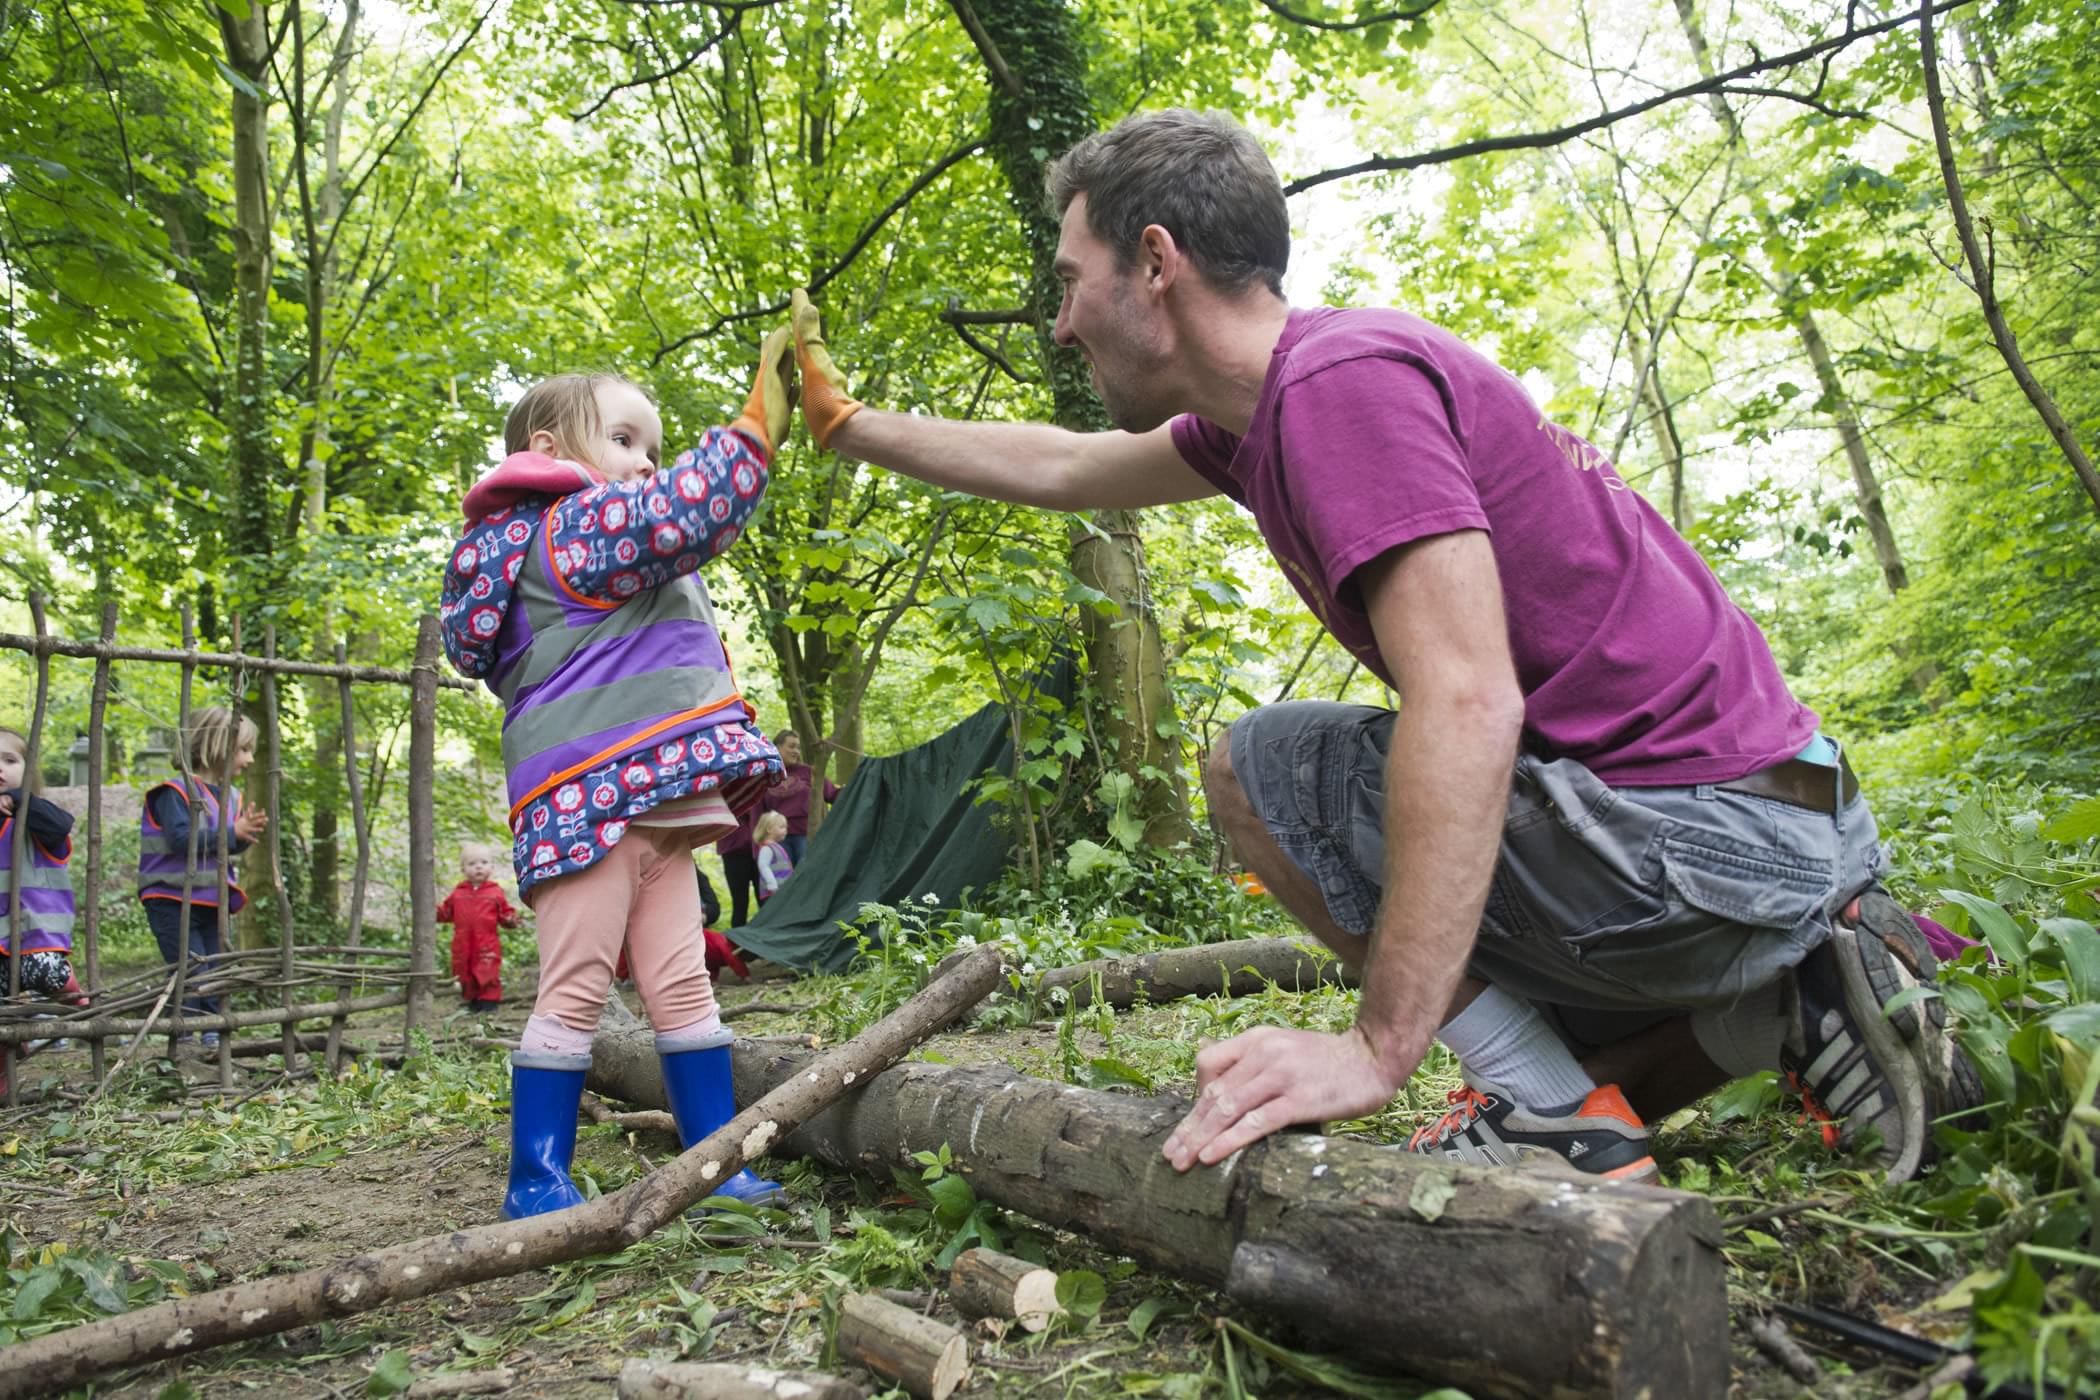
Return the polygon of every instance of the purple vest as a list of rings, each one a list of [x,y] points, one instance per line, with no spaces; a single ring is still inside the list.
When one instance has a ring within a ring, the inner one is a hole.
[[[142,810],[138,888],[140,899],[182,899],[190,842],[188,837],[179,840],[162,831],[152,816],[153,796],[165,787],[182,795],[190,809],[196,849],[196,864],[187,868],[191,905],[218,906],[218,843],[221,824],[228,828],[229,853],[226,862],[229,914],[240,912],[248,898],[236,882],[235,857],[231,854],[232,828],[243,808],[239,790],[228,787],[223,803],[219,792],[199,781],[178,779],[149,789]]]
[[[14,816],[0,820],[0,876],[0,946],[12,947],[12,922],[15,891],[21,891],[20,951],[71,950],[75,907],[74,895],[66,867],[71,848],[69,838],[60,852],[50,852],[31,835],[24,844],[29,868],[18,877],[13,867]],[[5,986],[4,974],[0,974],[0,990]]]
[[[549,533],[542,525],[525,560],[499,634],[498,655],[514,659],[486,681],[506,706],[502,741],[512,822],[530,802],[570,779],[614,762],[655,740],[690,736],[727,722],[744,723],[749,715],[734,682],[706,591],[696,575],[686,574],[613,605],[583,598],[565,588],[551,566]]]

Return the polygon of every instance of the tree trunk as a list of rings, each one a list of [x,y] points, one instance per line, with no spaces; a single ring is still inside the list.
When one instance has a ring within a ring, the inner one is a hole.
[[[1043,173],[1047,159],[1096,131],[1096,123],[1084,82],[1084,59],[1072,30],[1070,13],[1061,0],[989,0],[972,10],[969,0],[954,3],[985,58],[989,78],[992,149],[1004,173],[1031,254],[1030,307],[1058,424],[1074,431],[1103,431],[1111,426],[1089,383],[1082,354],[1054,343],[1054,320],[1063,295],[1052,267],[1060,228],[1044,206]],[[1113,618],[1085,608],[1082,623],[1090,674],[1099,698],[1099,728],[1114,750],[1102,758],[1135,782],[1147,843],[1163,847],[1190,840],[1194,833],[1180,761],[1181,739],[1156,615],[1145,580],[1142,546],[1132,512],[1098,511],[1092,518],[1094,530],[1073,532],[1069,567],[1080,580],[1108,595],[1117,606]],[[1026,54],[1027,63],[1005,62],[1011,54]]]
[[[267,97],[269,50],[266,0],[251,0],[244,17],[235,18],[231,7],[217,11],[229,69],[238,79],[230,97],[233,137],[235,292],[235,351],[233,392],[226,397],[225,416],[229,439],[229,537],[235,610],[246,611],[265,583],[273,536],[271,501],[276,483],[271,441],[272,386],[266,362],[271,253]]]
[[[1260,993],[1272,985],[1299,992],[1319,985],[1356,986],[1358,979],[1327,951],[1294,939],[1274,938],[1218,943],[1072,965],[1052,970],[1041,978],[1041,989],[1068,988],[1074,1004],[1083,1007],[1099,1004],[1126,1009],[1142,1000],[1154,1002],[1194,996],[1240,997]]]
[[[886,1180],[892,1166],[945,1144],[978,1196],[1056,1227],[1078,1230],[1145,1264],[1201,1283],[1366,1365],[1450,1382],[1481,1394],[1517,1396],[1720,1395],[1728,1385],[1727,1303],[1718,1219],[1701,1196],[1620,1185],[1573,1173],[1469,1167],[1344,1138],[1282,1132],[1215,1167],[1174,1174],[1160,1154],[1187,1101],[1091,1092],[991,1066],[964,1067],[915,1062],[884,1072],[853,1101],[809,1120],[782,1148]],[[641,1026],[599,1032],[589,1082],[599,1093],[661,1107],[663,1094],[651,1033]],[[739,1099],[807,1072],[807,1054],[738,1045],[735,1060]]]

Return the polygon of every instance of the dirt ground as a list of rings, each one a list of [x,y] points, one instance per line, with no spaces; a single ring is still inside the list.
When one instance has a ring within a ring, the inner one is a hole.
[[[696,1244],[682,1257],[662,1251],[640,1266],[581,1265],[477,1285],[374,1313],[129,1374],[94,1394],[150,1400],[181,1379],[189,1394],[335,1397],[364,1394],[377,1358],[401,1350],[419,1378],[445,1367],[509,1367],[517,1400],[606,1395],[626,1358],[677,1349],[677,1338],[656,1325],[608,1330],[612,1317],[682,1284],[717,1305],[718,1331],[700,1359],[819,1367],[824,1344],[821,1275],[808,1267],[821,1208],[838,1238],[851,1211],[883,1196],[882,1188],[792,1166],[793,1210],[770,1226],[772,1270],[757,1287],[723,1266],[724,1252]],[[300,1270],[373,1248],[492,1220],[503,1189],[508,1154],[507,1123],[495,1113],[480,1128],[434,1123],[428,1133],[344,1153],[334,1160],[120,1197],[106,1188],[72,1196],[48,1183],[9,1191],[6,1159],[0,1159],[0,1213],[38,1245],[91,1246],[121,1256],[208,1265],[222,1283]],[[1234,1311],[1213,1295],[1150,1276],[1090,1241],[1046,1232],[1061,1268],[1092,1268],[1110,1280],[1110,1301],[1092,1327],[1035,1341],[976,1339],[966,1396],[1228,1395],[1222,1374],[1194,1383],[1216,1350],[1208,1316],[1168,1316],[1139,1340],[1124,1323],[1145,1298],[1180,1300],[1209,1314]],[[996,1061],[1055,1077],[1060,1055],[1058,1027],[1042,1023],[999,1032],[945,1034],[927,1048],[953,1063]],[[584,1128],[577,1164],[611,1181],[625,1181],[676,1149],[668,1136]],[[1804,1391],[1751,1345],[1738,1319],[1731,1395],[1772,1400]],[[1856,1354],[1812,1392],[1825,1395],[1893,1395],[1917,1379],[1902,1369],[1875,1370]],[[520,1323],[556,1287],[574,1288],[587,1279],[594,1295],[585,1315],[555,1325]],[[453,1019],[451,1035],[501,1034],[522,1020],[531,987],[521,978],[493,1026]],[[1335,1393],[1274,1372],[1257,1385],[1241,1374],[1243,1394],[1276,1397]],[[726,993],[725,1005],[757,998],[792,1002],[792,987],[762,982]],[[792,1017],[757,1016],[736,1023],[742,1035],[785,1031]],[[1143,1036],[1156,1009],[1119,1020],[1118,1035]],[[396,1015],[386,1012],[364,1034],[399,1033]],[[37,1131],[34,1119],[19,1112],[1,1134]]]

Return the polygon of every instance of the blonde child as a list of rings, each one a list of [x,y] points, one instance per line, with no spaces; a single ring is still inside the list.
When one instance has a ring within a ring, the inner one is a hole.
[[[454,925],[450,963],[460,986],[463,1004],[472,1012],[493,1012],[501,1003],[501,928],[517,928],[521,919],[494,878],[496,854],[491,846],[477,842],[464,844],[461,849],[462,879],[439,905],[437,921]]]
[[[758,899],[762,904],[776,893],[793,872],[792,860],[787,846],[788,826],[785,816],[777,811],[767,811],[759,817],[753,832],[759,880]]]
[[[237,859],[267,827],[268,813],[245,805],[234,783],[254,760],[257,730],[253,721],[222,705],[193,711],[179,742],[186,774],[149,788],[142,810],[138,893],[162,956],[169,965],[179,962],[186,930],[192,964],[220,953],[220,834],[225,834],[224,880],[227,918],[239,913],[247,899],[238,882]],[[184,1001],[184,1014],[217,1015],[219,999],[195,996]],[[208,1047],[217,1045],[217,1031],[205,1031],[200,1039]]]
[[[653,1027],[670,1105],[688,1147],[734,1115],[729,1048],[705,965],[691,849],[714,841],[781,771],[776,749],[755,730],[736,686],[698,568],[733,543],[765,490],[770,454],[787,429],[790,340],[784,328],[766,340],[757,381],[741,416],[659,470],[662,424],[646,393],[619,375],[563,375],[534,386],[509,413],[503,464],[475,485],[463,502],[467,526],[447,568],[439,611],[449,658],[464,675],[483,679],[506,706],[503,740],[520,899],[534,910],[542,970],[535,1004],[513,1058],[512,1160],[503,1213],[517,1219],[581,1203],[569,1171],[589,1050],[623,942]],[[742,1171],[720,1191],[751,1202],[778,1199],[780,1188]]]

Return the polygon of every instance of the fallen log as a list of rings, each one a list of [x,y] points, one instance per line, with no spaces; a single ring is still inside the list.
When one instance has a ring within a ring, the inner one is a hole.
[[[1357,986],[1356,977],[1326,950],[1287,937],[1204,944],[1123,958],[1097,960],[1048,970],[1035,984],[1042,994],[1065,989],[1076,1007],[1100,1003],[1123,1010],[1144,1001],[1157,1002],[1195,996],[1239,997],[1255,994],[1272,985],[1298,992],[1322,985]],[[1094,989],[1097,975],[1100,989],[1098,998]],[[946,967],[958,954],[940,964]]]
[[[1026,1077],[1004,1067],[912,1063],[887,1071],[855,1099],[809,1120],[782,1148],[883,1179],[912,1152],[947,1147],[979,1197],[1058,1227],[1075,1229],[1148,1265],[1216,1288],[1255,1311],[1368,1366],[1450,1382],[1481,1394],[1563,1396],[1720,1395],[1728,1384],[1727,1313],[1718,1221],[1703,1197],[1561,1173],[1470,1167],[1344,1138],[1284,1132],[1213,1167],[1177,1175],[1160,1155],[1163,1141],[1187,1109],[1185,1099],[1100,1093]],[[602,1095],[659,1106],[662,1092],[647,1031],[600,1033],[590,1083]],[[808,1057],[739,1045],[735,1072],[741,1095],[792,1077]]]
[[[782,1371],[765,1367],[717,1363],[658,1362],[636,1359],[627,1362],[618,1378],[618,1400],[865,1400],[867,1388],[826,1373],[806,1371]]]
[[[903,1387],[920,1400],[945,1400],[962,1383],[968,1372],[968,1343],[957,1328],[873,1294],[854,1294],[842,1298],[835,1335],[838,1354]]]
[[[982,1000],[998,978],[997,956],[991,949],[934,981],[886,1018],[834,1050],[801,1060],[781,1082],[744,1101],[750,1105],[694,1147],[626,1188],[586,1204],[525,1220],[500,1222],[403,1243],[296,1274],[262,1278],[56,1332],[0,1350],[0,1400],[66,1389],[109,1370],[164,1359],[579,1258],[616,1252],[649,1235],[710,1194],[714,1187],[855,1085],[864,1086],[917,1043]]]
[[[990,1317],[1013,1320],[1026,1332],[1043,1332],[1053,1315],[1061,1311],[1056,1297],[1057,1275],[1047,1268],[978,1246],[960,1253],[951,1267],[949,1293],[959,1312],[971,1318]]]

